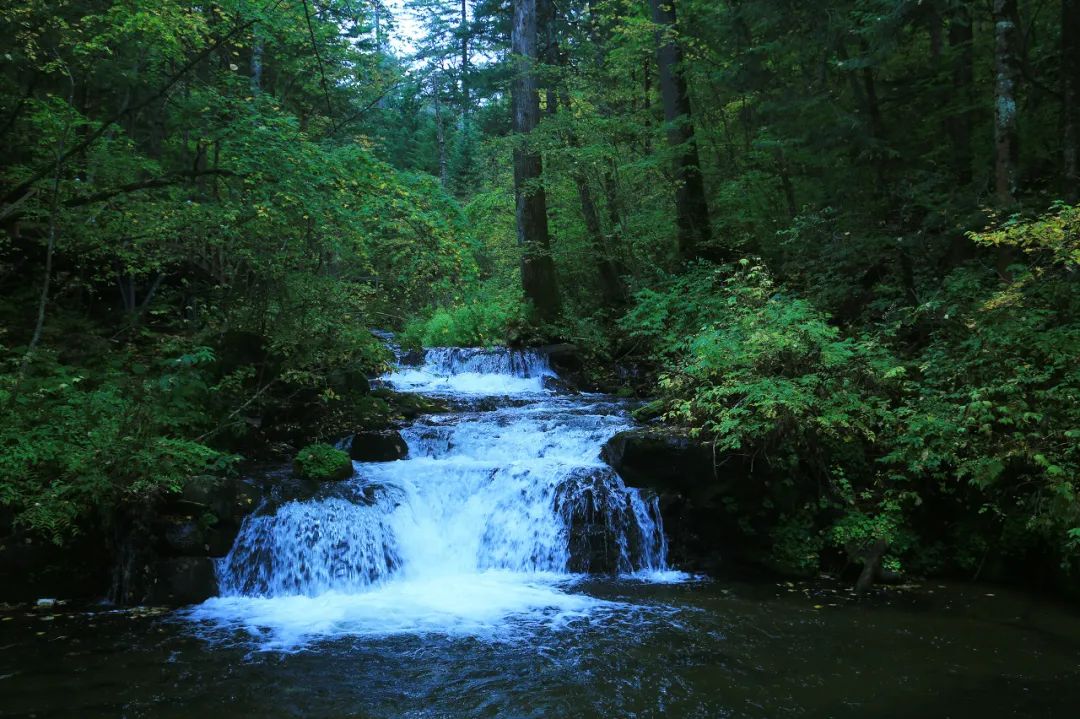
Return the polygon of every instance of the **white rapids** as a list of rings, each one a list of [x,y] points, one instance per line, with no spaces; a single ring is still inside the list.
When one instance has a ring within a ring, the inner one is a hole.
[[[682,575],[667,568],[665,540],[656,502],[629,488],[599,457],[604,441],[632,425],[622,404],[600,395],[559,396],[544,386],[555,374],[540,353],[525,351],[438,348],[427,351],[422,366],[400,367],[382,379],[394,389],[444,397],[460,407],[456,412],[424,416],[402,433],[409,447],[408,459],[382,463],[355,463],[355,477],[312,499],[285,501],[247,518],[231,552],[218,563],[221,595],[187,611],[190,619],[212,626],[249,630],[265,647],[289,648],[323,637],[433,632],[477,636],[505,635],[537,626],[558,627],[629,611],[628,607],[574,590],[587,573],[617,575],[643,581],[676,582]]]

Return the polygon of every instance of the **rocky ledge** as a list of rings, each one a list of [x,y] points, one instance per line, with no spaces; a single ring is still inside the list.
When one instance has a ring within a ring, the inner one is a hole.
[[[618,472],[627,485],[655,493],[659,498],[659,505],[669,543],[669,561],[686,570],[713,572],[723,565],[761,566],[766,564],[769,550],[769,517],[746,511],[750,507],[770,506],[772,514],[798,502],[798,498],[764,460],[733,452],[717,452],[710,443],[702,442],[675,428],[649,427],[624,431],[611,438],[602,449],[602,458]]]

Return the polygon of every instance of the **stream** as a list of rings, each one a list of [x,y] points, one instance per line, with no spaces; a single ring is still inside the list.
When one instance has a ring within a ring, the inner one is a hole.
[[[1080,616],[1070,607],[1022,593],[990,587],[932,582],[856,596],[845,586],[824,579],[804,582],[693,576],[671,568],[656,500],[626,485],[599,457],[605,440],[633,425],[626,403],[609,396],[555,392],[554,374],[540,354],[504,350],[430,349],[419,366],[401,366],[381,380],[394,389],[438,397],[452,406],[449,412],[423,416],[402,432],[410,453],[403,461],[356,464],[352,480],[324,484],[315,496],[271,501],[247,518],[231,551],[218,565],[220,596],[181,611],[101,606],[0,609],[0,717],[970,717],[1072,717],[1080,704]]]

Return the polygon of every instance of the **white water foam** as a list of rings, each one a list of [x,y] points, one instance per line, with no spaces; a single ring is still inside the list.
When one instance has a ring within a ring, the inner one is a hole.
[[[357,475],[344,486],[367,501],[336,497],[286,502],[247,519],[230,554],[219,563],[220,596],[188,611],[187,617],[214,627],[246,630],[266,648],[288,649],[322,637],[432,632],[484,636],[504,635],[538,626],[557,627],[630,608],[572,590],[584,571],[617,574],[648,582],[669,583],[686,576],[669,569],[656,499],[629,488],[598,457],[603,442],[631,424],[620,405],[594,397],[558,397],[544,389],[543,379],[554,375],[541,354],[501,350],[434,349],[427,352],[423,366],[399,369],[382,379],[394,388],[462,398],[509,398],[485,409],[424,417],[402,433],[409,447],[409,459],[384,463],[356,463]]]

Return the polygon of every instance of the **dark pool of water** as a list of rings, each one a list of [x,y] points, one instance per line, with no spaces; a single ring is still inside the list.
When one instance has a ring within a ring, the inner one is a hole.
[[[0,717],[176,717],[207,719],[218,717],[854,717],[1080,717],[1080,616],[1068,607],[1026,595],[983,587],[928,584],[857,599],[837,585],[711,582],[664,586],[605,580],[581,585],[575,590],[626,603],[626,610],[600,620],[572,622],[566,627],[524,626],[488,638],[439,636],[342,637],[316,641],[293,653],[259,651],[246,635],[211,632],[166,612],[112,611],[100,607],[8,608],[0,611]]]

